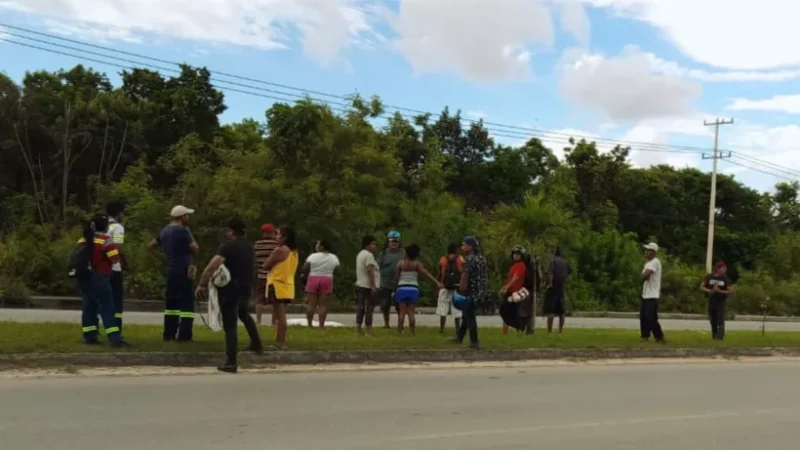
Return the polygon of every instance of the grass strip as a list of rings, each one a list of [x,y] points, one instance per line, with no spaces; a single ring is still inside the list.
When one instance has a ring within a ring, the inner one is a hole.
[[[330,328],[323,334],[317,329],[297,326],[289,328],[288,345],[290,350],[320,351],[430,349],[459,348],[447,340],[453,336],[452,328],[442,335],[437,328],[419,327],[415,336],[397,334],[395,330],[376,329],[374,337],[358,336],[351,327]],[[549,334],[544,330],[539,330],[532,336],[520,335],[513,331],[504,336],[499,328],[480,329],[481,346],[486,349],[575,348],[646,348],[659,344],[639,342],[637,330],[576,328],[567,330],[562,334]],[[0,354],[45,353],[111,352],[107,346],[87,346],[82,344],[79,325],[64,323],[28,323],[0,322]],[[729,331],[724,341],[713,341],[707,331],[667,331],[667,347],[682,348],[789,348],[800,347],[800,332],[768,332],[763,337],[760,331]],[[134,346],[128,352],[215,352],[223,350],[223,333],[215,333],[201,326],[195,327],[194,336],[195,342],[182,344],[162,341],[160,325],[125,325],[124,336]],[[268,344],[274,340],[274,327],[261,327],[259,331],[264,342]],[[240,326],[240,347],[248,345],[248,336]]]

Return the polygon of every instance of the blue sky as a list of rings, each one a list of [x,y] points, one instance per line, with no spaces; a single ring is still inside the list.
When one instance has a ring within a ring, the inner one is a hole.
[[[675,146],[711,148],[714,130],[702,122],[717,117],[735,117],[735,124],[721,128],[720,146],[734,152],[734,158],[719,167],[757,189],[768,190],[776,183],[800,177],[800,128],[795,123],[800,110],[800,53],[785,47],[800,38],[789,2],[773,0],[725,2],[726,20],[714,22],[697,17],[715,13],[720,0],[390,0],[144,0],[0,0],[0,22],[172,61],[183,61],[238,75],[334,94],[377,94],[388,104],[438,113],[446,105],[464,112],[465,117],[544,131],[515,131],[540,138],[559,154],[567,135],[602,139],[605,146],[616,140],[634,143],[633,163],[643,166],[660,163],[709,168],[699,155]],[[0,69],[19,81],[28,70],[55,70],[83,62],[116,78],[117,68],[0,42]],[[225,121],[262,117],[271,100],[227,91]],[[4,39],[40,45],[14,35],[26,33],[0,27]],[[497,136],[498,141],[515,144],[526,137]],[[756,11],[763,20],[751,20]],[[493,125],[492,130],[509,133]]]

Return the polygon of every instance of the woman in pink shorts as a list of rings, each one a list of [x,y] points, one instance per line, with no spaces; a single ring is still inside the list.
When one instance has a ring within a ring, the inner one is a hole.
[[[308,274],[307,284],[305,290],[307,297],[307,319],[309,328],[313,326],[313,318],[316,311],[319,315],[319,330],[324,331],[329,302],[333,289],[333,280],[334,274],[339,274],[340,264],[336,255],[330,252],[331,248],[325,240],[319,240],[316,245],[316,252],[310,255],[302,268],[302,272]]]

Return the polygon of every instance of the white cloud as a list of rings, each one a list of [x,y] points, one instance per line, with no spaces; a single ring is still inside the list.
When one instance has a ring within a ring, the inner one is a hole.
[[[128,29],[104,25],[93,25],[85,23],[70,23],[49,19],[44,22],[45,29],[51,33],[69,37],[93,41],[105,42],[106,41],[122,41],[134,43],[141,43],[141,39]]]
[[[797,18],[800,14],[800,3],[783,0],[582,0],[594,6],[612,8],[617,14],[645,22],[657,28],[685,54],[696,61],[716,67],[743,70],[764,69],[800,65],[800,53],[794,49],[795,43],[800,41],[800,29],[797,25]]]
[[[590,21],[588,15],[585,10],[584,5],[579,2],[567,0],[563,3],[561,9],[561,25],[564,30],[569,33],[582,45],[587,45],[590,39],[591,27]]]
[[[319,62],[330,63],[339,59],[342,51],[355,42],[376,37],[364,5],[366,0],[120,0],[113,1],[94,0],[2,0],[0,8],[13,9],[61,21],[62,32],[105,36],[109,38],[130,38],[148,33],[182,39],[231,44],[267,49],[285,48],[288,41],[287,34],[293,30],[298,30],[304,51]],[[75,22],[67,27],[66,22]]]
[[[539,0],[509,0],[497,1],[475,0],[400,0],[398,13],[392,15],[390,22],[397,35],[394,45],[406,58],[417,73],[446,72],[455,73],[469,79],[479,81],[496,81],[525,79],[531,75],[530,61],[532,45],[552,45],[554,34],[550,10]]]
[[[701,93],[701,85],[676,74],[660,73],[654,72],[649,55],[630,45],[618,56],[611,58],[578,50],[565,52],[560,69],[560,91],[562,96],[574,104],[586,108],[600,110],[613,120],[631,121],[674,116],[683,116],[691,111],[693,103]]]
[[[791,95],[779,95],[771,98],[758,100],[739,98],[735,99],[728,107],[729,110],[742,111],[771,111],[782,112],[790,114],[800,114],[800,94],[795,94]]]
[[[732,165],[724,163],[730,161],[736,169],[737,177],[757,189],[768,191],[772,190],[777,183],[790,181],[800,181],[800,158],[797,158],[798,144],[800,140],[800,126],[794,125],[771,127],[766,125],[737,123],[735,127],[730,127],[729,131],[720,137],[721,148],[732,149],[734,158],[722,160],[726,171]]]
[[[682,66],[672,61],[668,61],[661,58],[652,53],[643,53],[650,63],[653,71],[661,73],[690,78],[700,81],[707,82],[751,82],[755,81],[768,82],[775,82],[786,81],[800,78],[800,69],[795,70],[755,71],[708,71],[700,69],[690,69]]]

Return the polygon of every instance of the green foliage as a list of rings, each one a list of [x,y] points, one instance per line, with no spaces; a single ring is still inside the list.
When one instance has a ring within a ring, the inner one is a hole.
[[[698,289],[703,273],[710,176],[698,170],[667,167],[633,168],[628,160],[629,148],[618,147],[604,154],[593,142],[571,140],[562,163],[536,138],[516,147],[497,145],[481,121],[465,125],[459,111],[408,118],[398,113],[387,117],[380,99],[353,97],[351,107],[341,112],[307,99],[291,104],[273,104],[265,113],[263,123],[253,119],[221,125],[218,118],[226,108],[223,94],[211,85],[208,70],[187,67],[171,79],[143,68],[121,73],[122,84],[114,88],[105,75],[79,66],[66,71],[28,73],[20,85],[0,74],[0,297],[73,293],[73,285],[66,276],[67,255],[79,236],[79,223],[110,200],[126,201],[126,253],[132,269],[127,277],[128,296],[160,299],[164,290],[163,266],[147,252],[146,245],[166,222],[169,209],[178,202],[197,209],[191,227],[201,246],[200,263],[206,263],[220,243],[222,223],[236,215],[251,223],[251,237],[263,222],[296,226],[304,258],[317,238],[330,241],[343,263],[343,275],[335,282],[339,305],[352,304],[353,262],[364,234],[382,238],[389,229],[400,229],[406,242],[422,247],[422,261],[432,270],[449,243],[458,243],[465,234],[479,237],[489,259],[492,288],[499,288],[509,267],[509,248],[523,244],[547,266],[557,245],[574,269],[567,291],[570,310],[637,310],[641,284],[641,243],[655,239],[663,248],[662,311],[705,312],[706,300]],[[762,303],[771,314],[800,314],[800,203],[798,183],[779,184],[774,195],[760,194],[727,175],[718,176],[716,258],[727,260],[738,283],[729,308],[738,313],[761,313]],[[435,301],[431,287],[423,285],[427,303]]]

